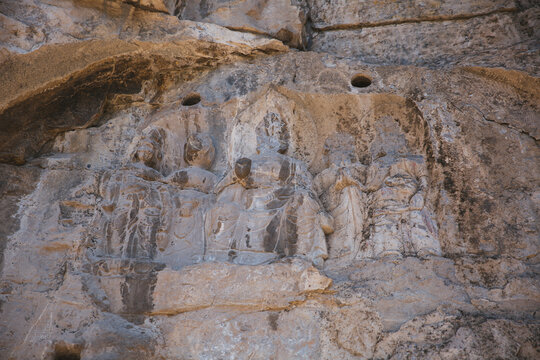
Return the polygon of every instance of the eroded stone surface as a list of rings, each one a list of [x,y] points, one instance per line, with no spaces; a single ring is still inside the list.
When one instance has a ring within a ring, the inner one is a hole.
[[[537,27],[538,9],[532,9],[522,13],[497,13],[485,16],[453,21],[449,20],[402,23],[394,25],[367,27],[357,29],[324,31],[314,34],[310,50],[327,52],[340,57],[352,57],[369,64],[393,64],[441,67],[452,65],[475,65],[523,70],[538,75],[538,38]],[[379,39],[386,39],[382,43]]]
[[[459,19],[497,12],[506,12],[517,11],[518,5],[516,1],[512,0],[478,1],[466,1],[458,0],[425,2],[410,0],[398,2],[386,0],[371,3],[340,0],[331,2],[324,0],[311,0],[310,5],[310,16],[314,27],[319,30],[331,28],[342,28],[356,26],[360,27],[394,23],[449,19]]]
[[[306,35],[304,27],[307,18],[305,5],[301,1],[279,0],[270,1],[264,0],[249,1],[243,0],[222,1],[208,0],[187,1],[181,0],[177,8],[176,14],[182,19],[214,23],[235,30],[269,35],[282,41],[292,47],[301,48],[306,47]]]
[[[282,263],[245,267],[234,265],[215,263],[207,263],[184,268],[181,272],[168,270],[160,271],[154,293],[154,305],[151,314],[177,314],[210,307],[223,308],[242,308],[246,310],[283,310],[303,301],[311,293],[322,292],[330,286],[331,280],[322,275],[307,263],[299,261],[294,261],[290,263]],[[251,289],[247,293],[246,288]]]
[[[29,1],[2,1],[0,119],[0,189],[1,219],[0,352],[6,359],[120,359],[236,358],[240,359],[499,358],[538,359],[540,292],[538,217],[540,209],[539,87],[535,27],[538,8],[525,1],[462,2],[376,2],[371,6],[358,2],[282,1]],[[311,52],[291,51],[284,43],[302,48],[311,35]]]

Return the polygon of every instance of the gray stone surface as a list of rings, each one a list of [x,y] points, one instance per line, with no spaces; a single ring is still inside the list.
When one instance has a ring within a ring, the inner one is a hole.
[[[540,259],[539,254],[540,154],[537,10],[533,3],[506,1],[379,1],[366,8],[366,2],[326,1],[60,1],[26,0],[0,2],[0,118],[0,358],[12,359],[372,359],[507,359],[538,359],[540,350]],[[280,29],[291,31],[291,40],[279,36]],[[293,49],[309,45],[312,52]]]
[[[306,31],[304,27],[307,18],[306,7],[301,1],[279,0],[270,1],[266,0],[203,0],[187,1],[181,0],[177,6],[176,14],[181,19],[213,23],[235,30],[270,36],[278,39],[290,46],[302,49],[306,47]]]
[[[373,2],[339,0],[335,1],[321,0],[309,0],[309,4],[311,20],[314,28],[319,30],[335,28],[364,27],[411,22],[430,21],[452,19],[456,20],[498,12],[510,12],[517,11],[519,6],[518,2],[513,0],[491,0],[469,1],[460,0],[432,1],[428,2],[415,0],[396,1],[388,0]]]
[[[355,58],[364,63],[373,64],[390,65],[394,64],[439,67],[474,65],[492,67],[504,67],[509,69],[524,70],[538,76],[539,60],[538,9],[531,9],[522,13],[504,12],[483,16],[454,20],[407,22],[377,26],[364,26],[348,29],[317,32],[313,35],[310,50],[330,53],[340,57]]]

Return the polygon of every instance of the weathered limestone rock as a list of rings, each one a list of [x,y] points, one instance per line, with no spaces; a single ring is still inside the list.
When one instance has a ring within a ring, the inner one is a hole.
[[[201,0],[191,1],[181,0],[176,13],[180,19],[214,23],[234,30],[272,36],[290,46],[298,48],[304,48],[306,44],[306,35],[304,27],[306,20],[305,8],[300,1],[280,0],[269,1],[263,0],[250,1],[240,0],[215,1]]]
[[[330,286],[331,280],[321,274],[307,263],[300,261],[293,261],[289,263],[277,263],[268,265],[250,266],[233,265],[220,263],[208,263],[187,267],[180,271],[164,270],[159,273],[154,293],[154,306],[151,313],[157,315],[172,315],[210,307],[223,308],[242,308],[246,310],[268,311],[273,310],[283,310],[302,302],[312,293],[322,292]]]
[[[458,20],[498,12],[510,12],[518,10],[518,3],[513,0],[499,0],[491,1],[483,0],[475,2],[459,0],[425,2],[410,0],[397,2],[389,0],[385,0],[371,3],[342,0],[329,2],[325,0],[310,0],[310,15],[313,27],[320,30],[354,27],[366,27],[380,25],[436,20],[454,19]]]
[[[289,156],[285,155],[289,147],[290,132],[288,124],[277,113],[267,113],[255,129],[257,144],[256,152],[236,160],[234,166],[216,186],[217,203],[208,215],[206,225],[206,239],[205,260],[222,260],[227,259],[242,264],[258,264],[270,261],[277,256],[303,255],[320,267],[328,256],[325,235],[332,232],[331,220],[327,220],[326,231],[323,221],[328,218],[312,191],[312,180],[305,164]],[[251,124],[239,123],[232,130],[233,153],[243,153],[242,139]]]
[[[233,32],[212,24],[197,24],[157,13],[150,13],[149,17],[133,15],[128,5],[126,12],[121,4],[112,3],[105,13],[99,11],[103,5],[92,1],[78,5],[69,1],[63,1],[55,9],[56,18],[69,17],[77,23],[76,29],[62,22],[56,27],[45,21],[47,7],[40,2],[19,7],[4,4],[7,13],[14,13],[14,17],[36,26],[44,21],[48,35],[46,43],[33,45],[37,50],[26,56],[10,54],[0,63],[0,74],[3,85],[0,95],[0,122],[5,130],[1,134],[0,158],[5,162],[20,164],[39,151],[47,151],[47,144],[59,133],[75,128],[94,126],[110,105],[119,101],[123,104],[141,100],[139,92],[144,88],[142,98],[150,99],[159,95],[167,84],[188,79],[194,72],[181,70],[194,66],[196,73],[223,61],[230,61],[262,52],[287,51],[286,47],[279,41],[266,39],[256,35]],[[87,26],[96,18],[103,18],[105,28],[118,27],[116,21],[126,24],[126,29],[117,29],[124,36],[112,36],[109,31],[100,32],[85,28],[81,30],[78,26]],[[158,24],[164,30],[159,34],[151,30]],[[119,15],[113,10],[120,5]],[[73,38],[82,40],[74,43]],[[65,58],[74,59],[66,62]]]
[[[165,0],[124,0],[124,2],[142,9],[145,10],[161,12],[169,13],[169,7],[167,6],[169,1]]]
[[[0,220],[0,359],[404,359],[538,359],[540,350],[540,166],[540,81],[538,77],[538,5],[530,1],[321,1],[26,0],[0,2]]]
[[[532,9],[522,13],[495,12],[490,15],[453,20],[419,21],[398,21],[394,24],[370,25],[344,30],[338,25],[335,30],[324,31],[314,34],[310,50],[327,52],[340,57],[355,58],[365,63],[389,65],[393,64],[438,67],[474,65],[522,70],[538,75],[538,33],[537,28],[538,9]],[[386,39],[382,43],[379,39]]]
[[[398,331],[387,335],[377,345],[375,357],[382,358],[408,356],[419,353],[423,359],[435,358],[486,358],[490,357],[513,358],[533,358],[538,355],[538,346],[535,338],[538,330],[537,326],[527,326],[515,321],[472,318],[445,314],[438,311],[409,322]]]

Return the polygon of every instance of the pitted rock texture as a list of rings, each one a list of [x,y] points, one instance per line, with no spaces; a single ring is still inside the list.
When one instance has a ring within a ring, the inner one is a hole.
[[[540,357],[540,127],[538,4],[530,1],[345,1],[25,0],[0,2],[0,229],[0,359],[536,359]]]
[[[523,70],[538,76],[539,59],[539,8],[533,5],[512,1],[396,1],[359,2],[353,1],[333,1],[315,0],[310,9],[313,31],[309,49],[330,53],[338,57],[355,58],[364,63],[383,65],[413,65],[439,68],[454,65],[464,66],[471,65]]]
[[[320,30],[324,29],[369,26],[420,21],[467,18],[497,12],[504,12],[517,11],[519,6],[518,2],[513,0],[475,1],[468,1],[458,0],[423,2],[412,0],[397,2],[390,0],[386,0],[369,3],[343,0],[334,1],[320,0],[312,0],[310,4],[310,15],[313,27]]]

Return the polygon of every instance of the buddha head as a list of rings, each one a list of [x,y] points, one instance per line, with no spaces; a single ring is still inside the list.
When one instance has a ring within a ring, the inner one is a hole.
[[[352,135],[344,133],[337,133],[328,137],[325,142],[323,153],[329,166],[333,164],[339,166],[357,162],[358,160],[356,153],[355,139]]]
[[[189,135],[184,146],[184,159],[188,165],[199,167],[205,169],[209,169],[213,162],[215,155],[215,148],[212,139],[208,134],[200,133],[194,133]]]
[[[162,129],[153,127],[146,130],[138,141],[132,156],[132,160],[137,163],[141,163],[149,167],[159,170],[163,156],[163,148],[165,137],[165,131]]]
[[[272,152],[276,152],[283,154],[287,152],[289,145],[290,136],[289,134],[288,127],[285,121],[281,119],[280,115],[275,113],[267,113],[256,129],[257,141],[257,149],[259,153],[267,151]]]

